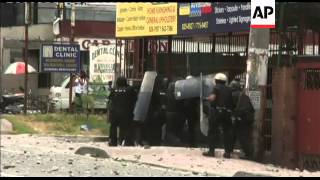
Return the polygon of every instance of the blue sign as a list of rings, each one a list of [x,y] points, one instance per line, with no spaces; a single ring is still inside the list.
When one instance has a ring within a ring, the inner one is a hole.
[[[40,58],[41,60],[41,66],[40,68],[41,72],[51,72],[72,73],[78,73],[80,70],[80,46],[77,44],[43,44],[41,48]]]
[[[213,3],[179,3],[179,7],[178,26],[178,34],[181,35],[194,34],[209,33],[212,28],[212,24],[211,20],[213,12]]]
[[[251,4],[248,2],[244,3],[238,2],[240,3],[232,3],[228,2],[228,3],[221,2],[219,3],[214,3],[215,12],[214,15],[214,29],[211,29],[215,32],[226,32],[245,31],[249,31],[250,29],[251,17]]]
[[[195,3],[179,3],[178,30],[178,34],[181,35],[198,34],[209,33],[230,32],[245,31],[249,31],[250,27],[251,15],[251,8],[250,3],[240,2],[218,2],[214,3],[206,2],[199,2]]]

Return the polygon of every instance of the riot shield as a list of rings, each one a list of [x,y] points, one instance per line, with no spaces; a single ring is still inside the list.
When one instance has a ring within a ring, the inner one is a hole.
[[[148,71],[146,72],[145,72],[144,76],[138,96],[137,101],[135,105],[134,112],[134,121],[141,121],[141,122],[145,121],[149,108],[150,103],[152,95],[154,85],[157,74],[155,71]]]
[[[203,108],[204,104],[203,100],[205,96],[206,97],[210,94],[209,89],[210,91],[210,82],[208,82],[205,78],[204,80],[201,72],[200,77],[200,111],[200,129],[202,133],[204,136],[208,136],[209,124],[208,116],[205,112],[204,114],[204,110]],[[206,86],[206,88],[203,87]]]
[[[175,83],[175,87],[174,91],[175,99],[179,100],[183,99],[187,99],[197,97],[199,97],[200,87],[200,82],[198,78],[190,78],[192,79],[180,80],[176,81]]]
[[[206,97],[207,97],[212,93],[214,85],[212,80],[211,77],[207,76],[201,76],[203,77],[201,83],[202,81],[202,88],[203,96]]]
[[[184,80],[179,80],[175,82],[175,88],[174,92],[175,96],[175,99],[179,100],[192,98],[196,97],[200,97],[200,88],[202,84],[203,86],[202,88],[203,96],[208,96],[211,92],[213,88],[213,84],[209,76],[202,76],[202,80],[200,80],[200,77],[193,78]]]

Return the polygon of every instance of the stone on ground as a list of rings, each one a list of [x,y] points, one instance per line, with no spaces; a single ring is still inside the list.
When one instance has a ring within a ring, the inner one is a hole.
[[[1,129],[1,134],[8,133],[12,133],[13,131],[13,127],[11,122],[5,119],[0,119]]]
[[[92,147],[80,147],[80,148],[76,150],[75,154],[82,155],[86,155],[88,154],[92,156],[92,157],[101,158],[110,158],[110,156],[103,150],[98,148]]]

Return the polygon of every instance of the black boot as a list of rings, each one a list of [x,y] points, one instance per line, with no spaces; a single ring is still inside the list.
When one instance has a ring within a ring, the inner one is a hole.
[[[223,156],[225,158],[230,159],[231,157],[231,153],[224,153]]]
[[[211,157],[215,157],[215,153],[214,150],[210,150],[206,152],[203,152],[202,155],[204,156]]]
[[[112,142],[108,142],[108,144],[110,147],[114,147],[117,146],[117,143]]]
[[[253,160],[253,156],[251,155],[244,155],[246,156],[241,156],[240,159],[247,160]]]

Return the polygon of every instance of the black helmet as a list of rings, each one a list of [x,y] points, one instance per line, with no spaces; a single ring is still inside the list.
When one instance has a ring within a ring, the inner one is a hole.
[[[117,87],[123,87],[127,86],[127,81],[125,77],[118,77],[116,83]]]
[[[240,81],[236,80],[234,80],[229,84],[231,85],[229,85],[232,90],[241,90],[241,86]]]

